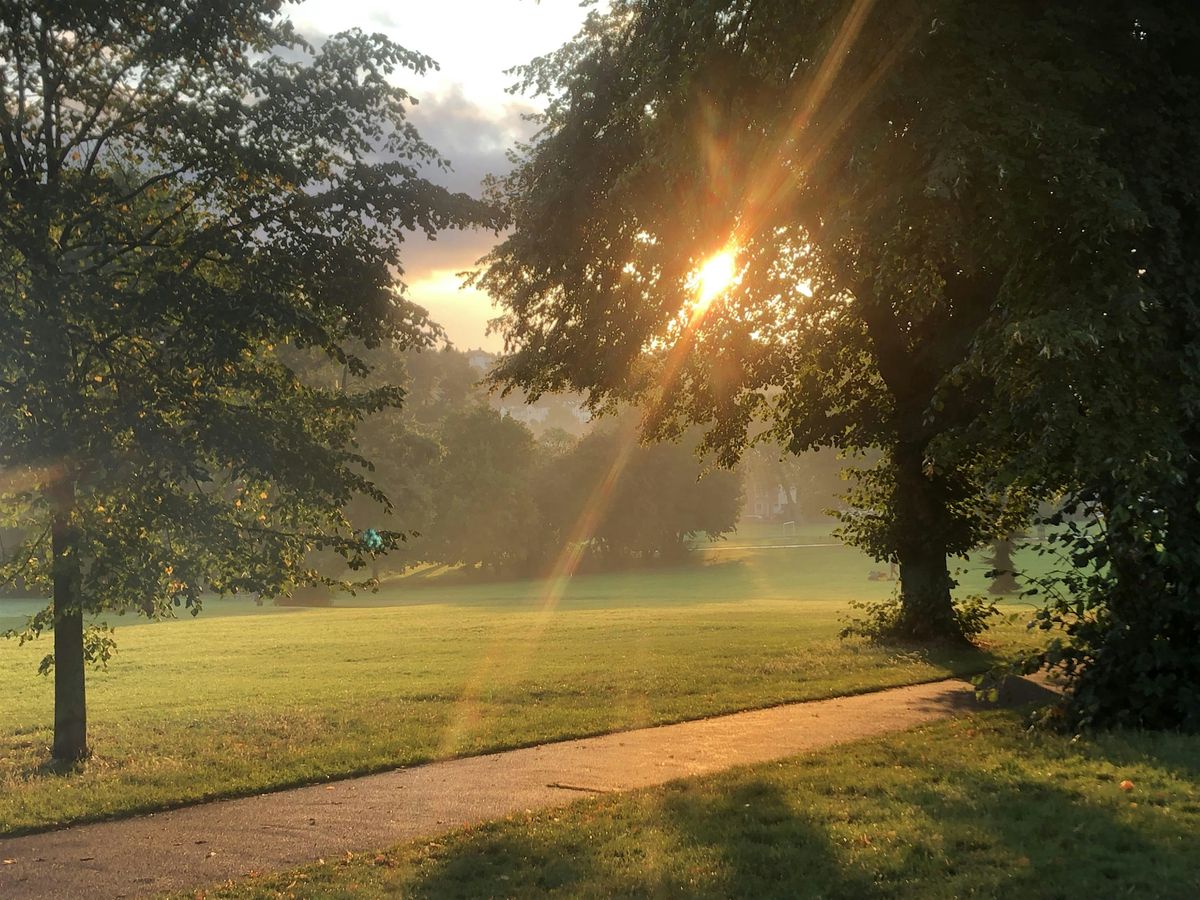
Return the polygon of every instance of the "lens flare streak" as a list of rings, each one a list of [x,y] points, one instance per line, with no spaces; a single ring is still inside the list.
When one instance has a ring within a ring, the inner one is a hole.
[[[744,197],[738,221],[725,248],[703,263],[688,284],[695,297],[685,328],[667,351],[659,381],[661,404],[666,402],[695,343],[697,331],[713,301],[738,283],[738,250],[766,219],[770,208],[780,206],[795,188],[797,173],[805,171],[827,150],[828,140],[840,129],[896,60],[916,32],[917,23],[897,41],[814,139],[808,142],[807,152],[799,159],[792,159],[794,146],[827,95],[876,0],[853,0],[825,57],[796,106],[797,111],[767,157],[753,168],[761,174]],[[534,654],[614,496],[615,489],[638,444],[638,424],[626,423],[604,477],[595,485],[552,566],[534,610],[535,619],[518,640],[498,634],[469,677],[441,745],[443,754],[459,751],[461,743],[478,724],[482,714],[481,695],[500,678],[512,685],[527,675]],[[810,297],[813,288],[805,282],[800,291]]]

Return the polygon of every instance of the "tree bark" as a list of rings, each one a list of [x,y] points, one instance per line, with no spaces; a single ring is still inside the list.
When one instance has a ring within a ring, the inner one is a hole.
[[[896,484],[895,508],[901,595],[901,607],[896,636],[917,641],[961,641],[965,639],[954,612],[951,591],[953,583],[948,570],[946,529],[948,513],[944,491],[937,479],[924,472],[923,453],[919,445],[900,443],[894,453]]]
[[[67,480],[51,490],[52,518],[55,710],[54,739],[51,754],[54,760],[65,763],[73,763],[87,757],[86,710],[82,596],[78,530],[73,518],[75,502],[74,485]]]

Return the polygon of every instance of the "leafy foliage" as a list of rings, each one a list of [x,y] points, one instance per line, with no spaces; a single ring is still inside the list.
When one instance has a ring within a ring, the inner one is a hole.
[[[609,15],[594,14],[575,42],[522,70],[523,85],[550,97],[543,130],[523,152],[518,170],[494,189],[514,217],[516,229],[488,260],[478,280],[508,307],[501,324],[513,350],[497,380],[535,391],[565,386],[588,391],[597,407],[629,395],[654,398],[658,432],[706,422],[709,445],[729,460],[741,453],[759,420],[796,451],[819,446],[880,449],[883,464],[860,481],[846,534],[879,556],[901,561],[903,629],[912,637],[955,633],[946,555],[1010,532],[1035,501],[1063,492],[1100,503],[1110,524],[1104,538],[1082,537],[1099,577],[1052,617],[1085,660],[1071,701],[1080,720],[1174,725],[1196,721],[1196,696],[1180,687],[1194,678],[1200,534],[1195,498],[1200,452],[1197,155],[1200,150],[1200,32],[1191,5],[1179,1],[1002,3],[983,17],[968,3],[845,4],[823,0],[716,0],[676,5],[618,0]],[[700,314],[692,306],[689,276],[713,251],[734,250],[740,266],[735,286]]]
[[[1200,697],[1195,688],[1200,667],[1200,515],[1195,488],[1200,482],[1200,258],[1200,183],[1194,163],[1200,144],[1200,27],[1189,4],[1163,1],[1138,5],[1134,24],[1125,4],[1099,4],[1078,32],[1075,46],[1103,88],[1095,105],[1086,109],[1098,132],[1091,151],[1112,173],[1106,181],[1122,227],[1112,232],[1111,247],[1077,256],[1112,274],[1069,304],[1062,293],[1043,298],[1044,314],[1029,318],[1027,336],[1037,334],[1042,351],[1010,341],[992,360],[1007,403],[994,423],[999,439],[1016,448],[1018,465],[1040,477],[1066,477],[1067,512],[1084,511],[1094,521],[1087,528],[1059,513],[1052,548],[1066,563],[1057,583],[1036,585],[1048,604],[1037,620],[1050,637],[1045,652],[1028,658],[1026,665],[1060,665],[1070,674],[1072,687],[1063,711],[1070,725],[1200,729]]]
[[[907,629],[904,623],[905,610],[898,594],[882,600],[852,600],[847,605],[857,613],[847,618],[840,634],[841,638],[861,637],[876,643],[889,644],[905,640]],[[953,613],[957,627],[956,631],[969,639],[977,638],[987,630],[992,620],[1001,613],[999,608],[991,601],[981,596],[971,596],[954,600]]]
[[[485,563],[490,567],[520,567],[527,560],[536,524],[536,510],[531,491],[535,446],[531,433],[522,424],[482,405],[452,412],[442,423],[440,437],[442,456],[431,480],[435,517],[424,539],[422,551],[430,559],[453,565],[461,563],[472,565]]]
[[[1091,502],[1074,517],[1061,510],[1050,519],[1056,527],[1043,551],[1061,562],[1057,568],[1033,582],[1025,594],[1043,599],[1031,626],[1047,634],[1047,643],[1041,651],[1023,654],[1014,668],[1028,673],[1048,666],[1060,669],[1070,680],[1071,692],[1062,706],[1051,711],[1051,718],[1075,728],[1120,726],[1166,728],[1200,732],[1200,617],[1197,613],[1194,575],[1180,575],[1175,558],[1162,541],[1172,525],[1163,511],[1144,501],[1133,506],[1115,505],[1105,515]]]
[[[0,13],[0,230],[6,246],[0,257],[0,463],[22,524],[42,525],[2,574],[55,592],[55,614],[30,623],[33,633],[54,622],[59,669],[82,710],[81,614],[109,610],[171,616],[180,601],[195,613],[203,590],[276,595],[320,576],[303,564],[311,549],[329,547],[360,567],[368,554],[341,512],[355,494],[386,504],[351,441],[361,419],[401,400],[394,386],[343,392],[304,382],[281,356],[285,345],[319,350],[359,377],[367,366],[343,348],[351,341],[419,346],[435,333],[425,314],[393,288],[402,244],[411,232],[499,221],[485,205],[429,184],[418,169],[444,163],[406,120],[407,94],[388,80],[394,70],[426,71],[433,62],[377,36],[347,31],[311,51],[269,0],[208,3],[7,4]]]
[[[691,539],[702,534],[712,540],[733,531],[742,505],[742,478],[728,471],[706,471],[695,455],[699,435],[689,435],[681,442],[636,446],[632,420],[627,416],[614,425],[596,430],[583,438],[569,451],[547,462],[538,491],[539,508],[552,538],[549,543],[555,553],[570,539],[576,523],[594,511],[596,518],[589,535],[592,559],[610,564],[625,560],[677,560],[685,556]],[[615,460],[629,454],[617,478],[599,492],[611,477]]]
[[[881,559],[899,559],[915,635],[953,630],[946,557],[1002,534],[996,511],[1020,509],[1000,476],[1006,462],[997,444],[972,439],[960,427],[989,410],[995,379],[973,360],[1028,297],[1027,258],[1065,252],[1059,202],[1081,194],[1080,220],[1110,198],[1096,195],[1107,174],[1064,151],[1092,141],[1092,126],[1058,111],[1088,85],[1061,84],[1027,63],[1063,41],[1069,24],[1020,8],[985,23],[961,6],[893,3],[871,9],[820,0],[756,3],[725,0],[674,6],[627,0],[592,18],[574,43],[522,70],[522,85],[550,99],[543,130],[523,152],[517,172],[493,186],[517,227],[487,261],[477,280],[508,308],[500,323],[512,349],[495,378],[527,390],[579,389],[599,408],[629,396],[652,400],[651,432],[674,435],[690,422],[707,425],[707,446],[730,463],[770,424],[769,434],[797,453],[816,447],[882,450],[880,467],[859,485],[860,510],[845,533]],[[705,311],[694,308],[690,276],[709,254],[724,248],[738,255],[737,283]],[[1103,233],[1118,210],[1101,208],[1088,227]],[[1040,145],[1032,153],[1024,123],[1040,128]]]
[[[540,439],[486,392],[466,354],[447,347],[437,351],[405,352],[393,346],[362,351],[372,368],[367,385],[380,378],[403,385],[405,404],[364,419],[354,433],[360,451],[373,461],[373,479],[397,507],[390,516],[368,500],[354,501],[345,513],[359,530],[391,522],[406,528],[405,540],[372,560],[379,575],[384,567],[401,568],[422,562],[485,568],[493,572],[539,574],[570,544],[580,540],[575,527],[588,509],[602,510],[587,541],[587,563],[613,567],[644,559],[680,559],[695,535],[719,536],[733,530],[740,508],[741,478],[726,472],[706,472],[695,456],[698,434],[679,445],[637,446],[626,414],[622,429],[598,428],[579,439],[545,421]],[[327,551],[314,566],[332,578],[345,570],[345,560]],[[339,368],[321,361],[312,368],[310,377],[338,384]],[[608,479],[615,460],[623,456],[626,462],[597,507],[595,490]],[[567,397],[543,406],[551,411],[570,409]]]

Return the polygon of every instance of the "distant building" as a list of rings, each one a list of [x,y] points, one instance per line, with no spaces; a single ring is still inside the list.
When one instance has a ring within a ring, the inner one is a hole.
[[[796,500],[794,489],[791,498],[781,484],[747,479],[745,493],[744,516],[770,520],[777,520],[783,517],[787,510],[794,507]]]
[[[501,403],[495,407],[502,415],[510,417],[531,427],[544,423],[550,412],[548,407],[523,404],[517,404]]]
[[[480,372],[486,371],[492,365],[496,358],[496,355],[482,350],[472,350],[466,352],[467,361],[470,366]]]

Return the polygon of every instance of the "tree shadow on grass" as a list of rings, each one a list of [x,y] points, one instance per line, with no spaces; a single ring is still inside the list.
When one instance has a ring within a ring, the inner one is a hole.
[[[826,755],[589,803],[558,813],[487,826],[421,859],[403,893],[434,897],[498,896],[895,897],[1200,897],[1199,809],[1182,819],[1151,807],[1148,793],[1137,808],[1113,781],[1096,790],[1105,772],[1137,762],[1145,773],[1195,772],[1197,745],[1171,747],[1165,757],[1120,743],[1089,746],[1087,755],[1073,758],[1065,740],[1046,755],[1024,760],[1018,743],[974,757],[967,748],[945,753],[910,741],[899,748],[884,744],[853,751],[843,767]],[[936,740],[955,740],[943,731]]]
[[[612,804],[605,802],[574,807],[557,817],[540,816],[532,826],[486,826],[447,853],[427,857],[416,880],[405,885],[405,894],[424,897],[534,896],[765,897],[817,896],[805,889],[811,882],[840,885],[837,894],[821,896],[860,897],[870,894],[870,882],[840,869],[821,830],[796,815],[780,787],[762,779],[745,779],[717,798],[683,781]]]
[[[1112,802],[1097,802],[1095,795],[1083,789],[1086,778],[1048,771],[1034,776],[1009,763],[987,772],[973,766],[948,765],[933,752],[933,761],[910,757],[900,765],[925,766],[929,774],[925,782],[901,798],[915,819],[926,825],[923,833],[904,847],[895,868],[878,880],[882,892],[901,896],[1090,897],[1130,896],[1180,898],[1200,896],[1200,868],[1193,852],[1200,835],[1193,826],[1191,838],[1185,839],[1180,825],[1155,814],[1129,815],[1138,802],[1124,799],[1115,780],[1107,782]],[[918,892],[912,889],[913,882],[932,889]],[[1104,763],[1118,763],[1105,754]]]
[[[1010,655],[1002,648],[965,644],[952,644],[925,646],[916,646],[893,642],[878,642],[856,637],[841,638],[838,647],[844,651],[857,650],[882,654],[886,665],[890,667],[901,665],[927,665],[944,671],[944,675],[931,673],[934,679],[954,677],[969,680],[975,676],[1003,669],[1011,662]],[[1010,699],[1007,693],[1001,692],[1000,703],[1005,706],[1032,703],[1044,704],[1052,699],[1042,696],[1040,692],[1018,699]],[[994,704],[964,700],[964,709],[994,708]]]

